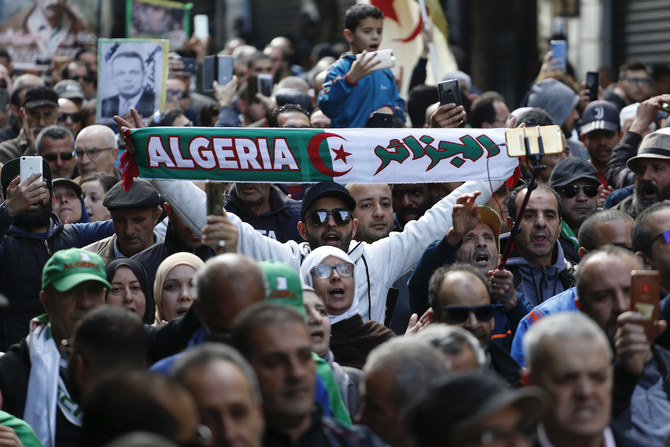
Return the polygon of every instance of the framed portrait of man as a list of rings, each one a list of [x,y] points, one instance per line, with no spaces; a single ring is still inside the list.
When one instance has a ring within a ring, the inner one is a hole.
[[[164,94],[168,68],[167,61],[170,41],[162,39],[99,39],[98,48],[99,67],[97,121],[101,123],[112,123],[114,115],[124,116],[128,115],[130,108],[134,107],[140,114],[144,118],[151,116],[154,112],[163,108],[165,99]]]
[[[126,0],[126,37],[133,38],[155,38],[169,39],[171,49],[182,48],[190,33],[191,11],[193,4],[166,0]]]

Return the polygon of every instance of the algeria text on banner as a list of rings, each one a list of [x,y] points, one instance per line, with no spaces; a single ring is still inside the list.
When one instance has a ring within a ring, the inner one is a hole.
[[[331,180],[341,183],[415,183],[448,182],[467,180],[506,180],[518,165],[518,159],[509,157],[505,149],[503,129],[410,129],[400,128],[378,129],[315,129],[152,127],[133,130],[130,135],[136,149],[135,156],[139,177],[152,179],[212,180],[232,182],[271,182],[304,183]]]

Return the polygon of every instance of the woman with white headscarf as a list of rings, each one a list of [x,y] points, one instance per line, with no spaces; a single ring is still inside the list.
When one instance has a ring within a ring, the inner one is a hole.
[[[345,252],[338,248],[329,246],[321,246],[310,253],[304,260],[301,266],[300,275],[303,282],[307,285],[312,287],[323,297],[331,326],[331,334],[330,347],[337,362],[341,365],[362,368],[370,351],[380,344],[394,336],[393,331],[374,321],[363,322],[358,310],[358,302],[354,278],[354,262]]]

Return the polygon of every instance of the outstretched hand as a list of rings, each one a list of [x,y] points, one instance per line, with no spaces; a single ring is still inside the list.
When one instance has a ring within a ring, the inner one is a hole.
[[[447,239],[450,245],[454,246],[458,245],[468,232],[475,228],[480,223],[480,215],[478,206],[475,199],[481,194],[480,190],[475,192],[464,194],[457,198],[452,211],[452,226],[447,233]]]
[[[124,145],[127,151],[132,155],[134,155],[135,150],[134,146],[130,137],[130,130],[135,129],[143,128],[144,126],[142,120],[142,118],[135,108],[131,106],[130,113],[133,119],[134,124],[132,124],[118,115],[115,115],[113,118],[115,122],[119,125],[120,130],[119,134]]]

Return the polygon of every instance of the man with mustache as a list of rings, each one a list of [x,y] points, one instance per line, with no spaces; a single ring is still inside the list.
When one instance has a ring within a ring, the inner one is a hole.
[[[627,162],[628,168],[636,174],[633,194],[622,201],[614,207],[629,214],[634,218],[646,208],[655,203],[670,199],[670,128],[663,128],[649,134],[643,139],[636,156],[630,158]]]
[[[558,163],[552,172],[550,179],[550,186],[560,195],[563,219],[561,226],[559,241],[563,249],[566,259],[576,265],[579,261],[579,247],[577,236],[582,223],[596,211],[600,183],[597,168],[588,161],[573,156]]]
[[[291,445],[298,446],[339,445],[376,446],[384,445],[382,441],[367,428],[360,426],[347,427],[322,414],[320,407],[314,404],[315,374],[315,365],[312,355],[312,341],[304,317],[295,309],[281,303],[263,302],[245,309],[236,321],[232,331],[232,344],[250,363],[257,376],[262,397],[266,429],[263,446]]]
[[[521,219],[520,231],[516,236],[514,249],[506,265],[513,274],[515,279],[514,290],[522,293],[525,300],[534,306],[573,286],[572,266],[564,259],[564,251],[558,242],[562,221],[562,210],[560,196],[550,187],[539,183],[534,191],[533,190],[523,216],[517,216],[528,190],[525,184],[513,190],[508,200],[509,215],[514,219]]]

